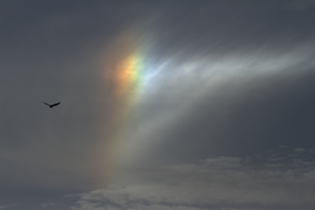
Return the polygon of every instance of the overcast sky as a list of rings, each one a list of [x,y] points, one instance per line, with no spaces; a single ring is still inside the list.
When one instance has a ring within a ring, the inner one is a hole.
[[[315,206],[315,35],[315,1],[311,0],[207,0],[171,0],[167,1],[141,0],[1,0],[0,8],[0,209],[9,210],[182,210],[313,210]],[[58,107],[50,108],[42,102],[51,103],[62,102]]]

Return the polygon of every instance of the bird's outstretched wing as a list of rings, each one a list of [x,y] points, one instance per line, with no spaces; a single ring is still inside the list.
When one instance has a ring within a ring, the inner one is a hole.
[[[51,105],[43,101],[44,104],[48,106],[52,106]]]
[[[62,102],[57,102],[59,103],[52,104],[51,107],[57,106]]]

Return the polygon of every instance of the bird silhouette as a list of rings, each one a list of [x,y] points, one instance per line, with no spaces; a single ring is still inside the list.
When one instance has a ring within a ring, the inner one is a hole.
[[[51,108],[52,108],[59,105],[61,102],[56,103],[52,104],[49,104],[43,101],[43,103]]]

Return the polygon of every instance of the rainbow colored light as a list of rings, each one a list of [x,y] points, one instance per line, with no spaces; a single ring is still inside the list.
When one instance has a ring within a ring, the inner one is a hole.
[[[104,132],[104,141],[102,145],[100,145],[100,152],[101,158],[104,162],[100,163],[100,167],[106,183],[108,179],[112,179],[115,175],[112,174],[118,164],[123,145],[126,144],[126,139],[128,139],[128,124],[132,123],[130,117],[140,99],[143,92],[146,81],[144,59],[145,61],[144,46],[144,40],[140,40],[136,30],[132,29],[123,32],[121,36],[118,36],[106,50],[105,55],[102,61],[102,70],[105,76],[105,83],[109,89],[109,97],[107,99],[108,111],[107,109],[108,116],[106,116]]]

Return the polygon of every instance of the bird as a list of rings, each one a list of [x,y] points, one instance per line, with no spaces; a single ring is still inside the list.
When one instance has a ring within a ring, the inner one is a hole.
[[[49,104],[43,101],[43,103],[51,108],[52,108],[59,105],[61,102],[58,102],[53,104]]]

